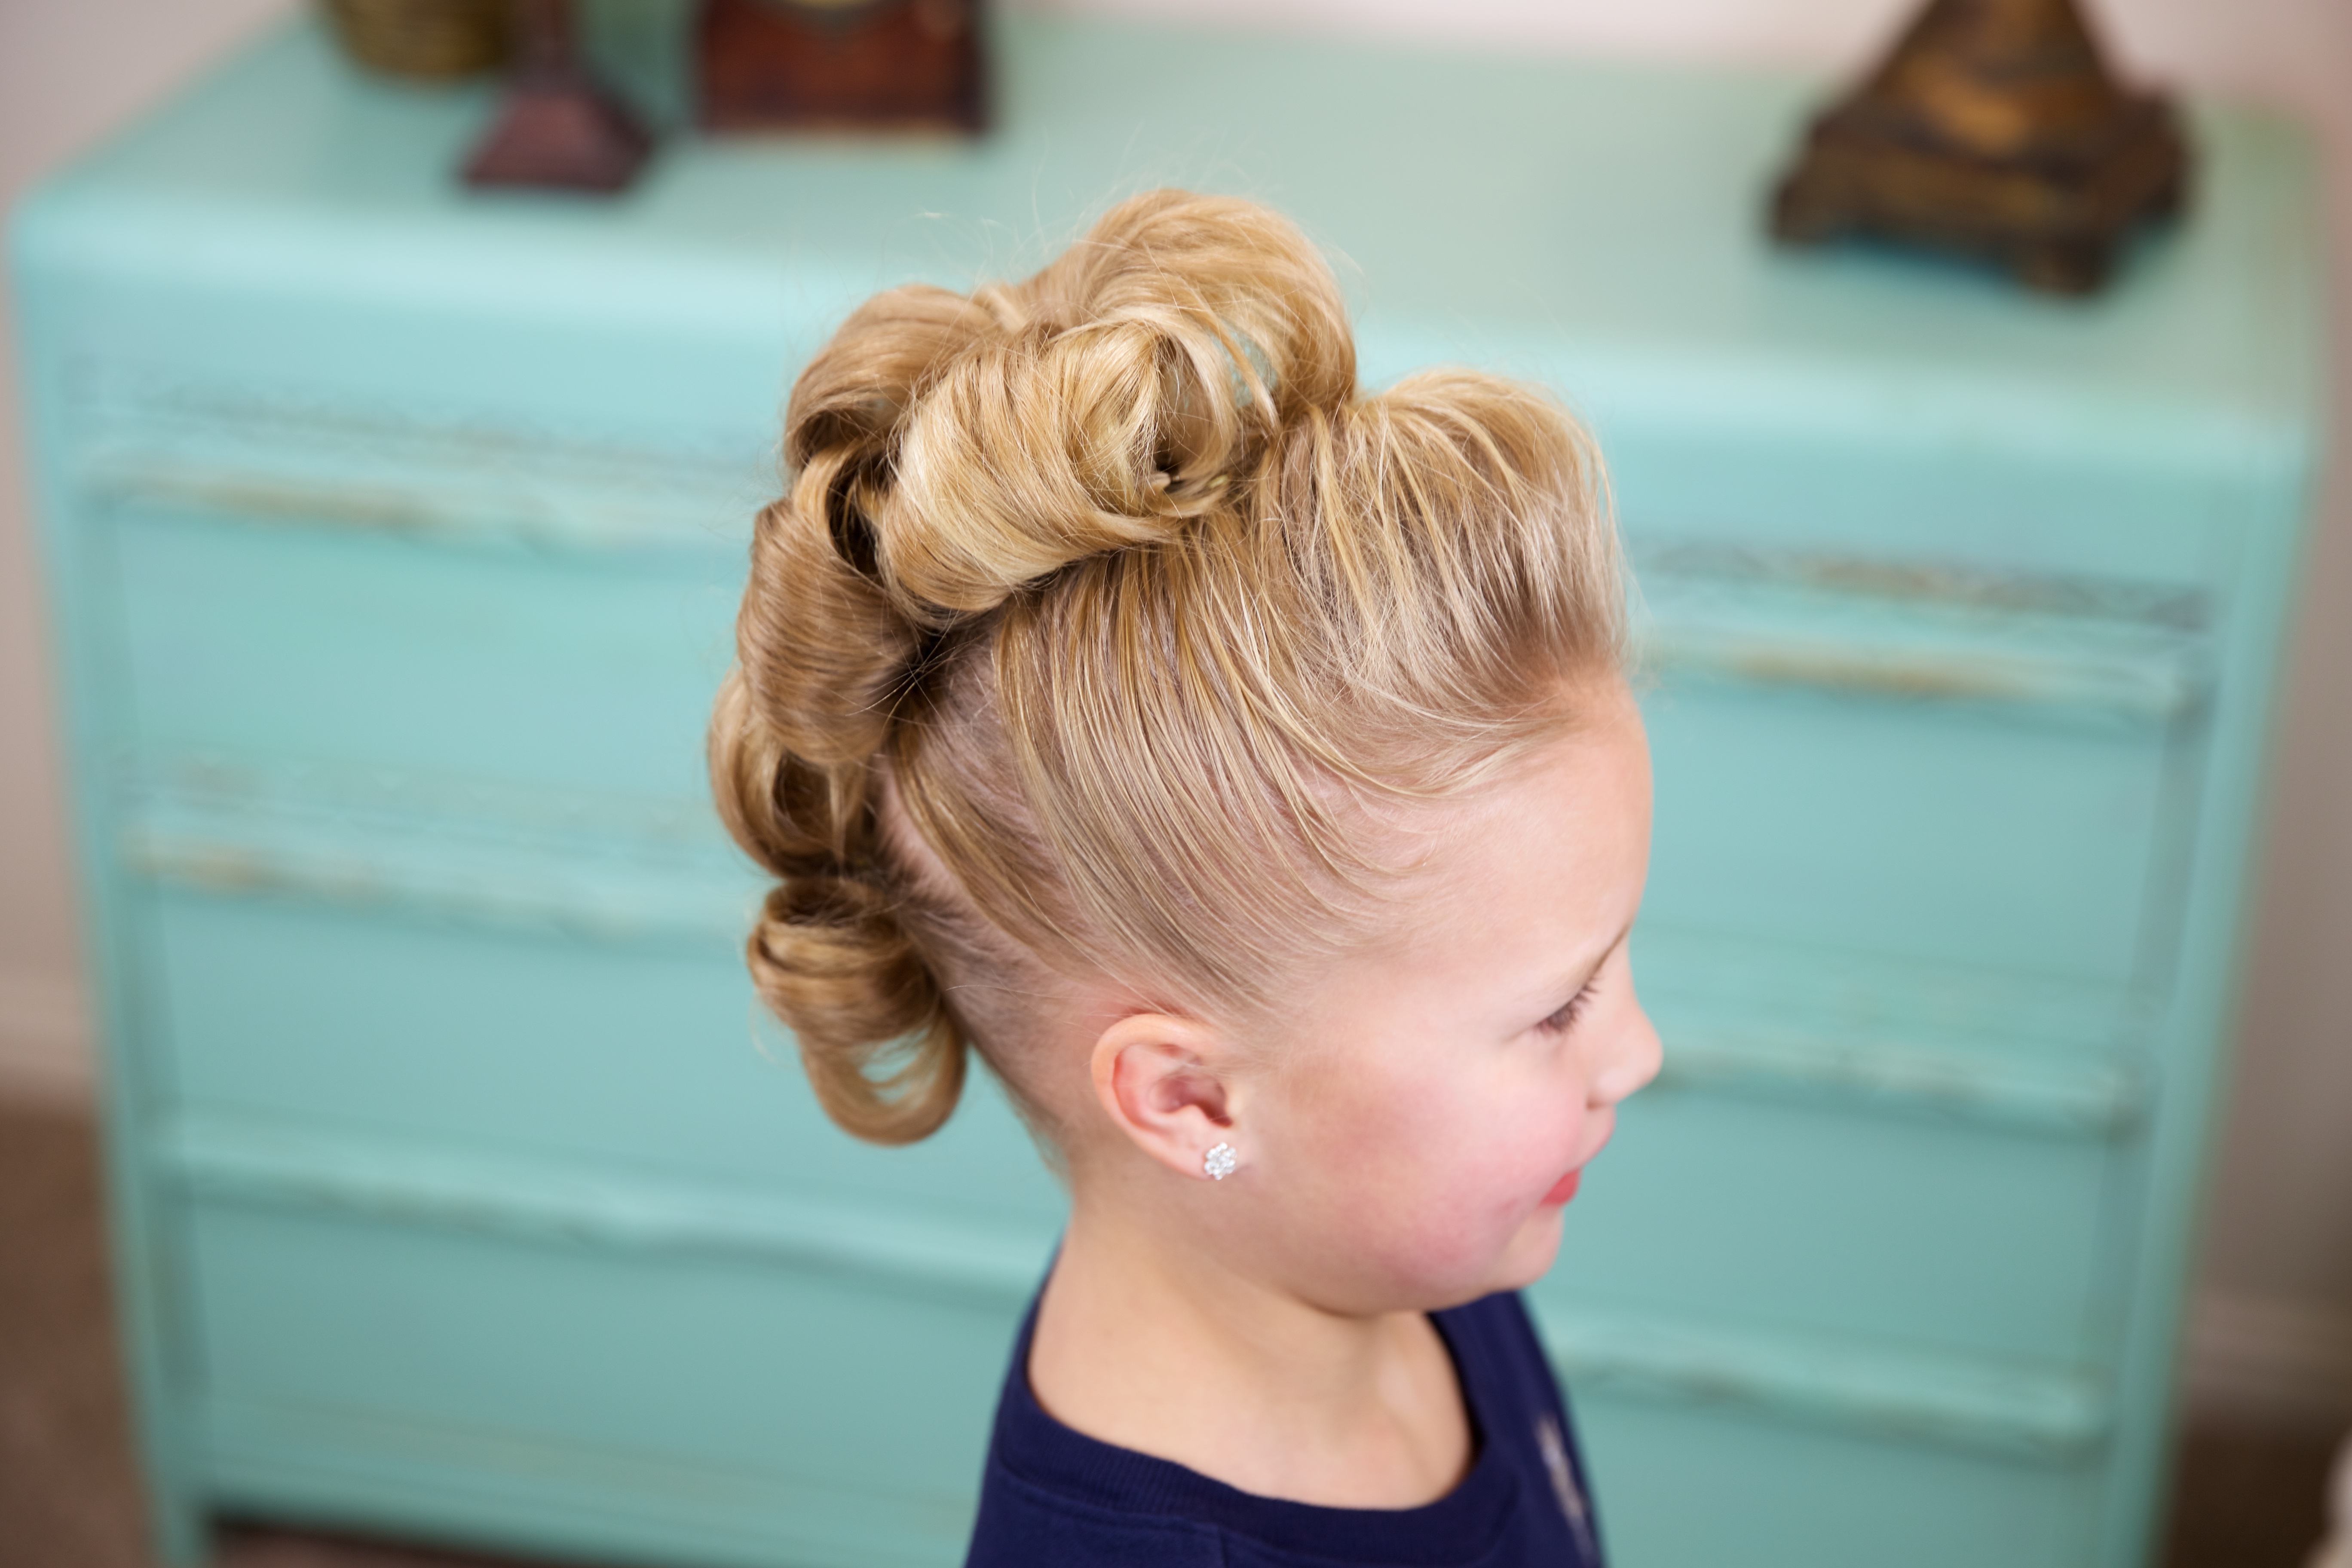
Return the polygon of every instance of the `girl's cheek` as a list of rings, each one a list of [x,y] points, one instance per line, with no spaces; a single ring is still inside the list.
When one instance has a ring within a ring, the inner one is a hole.
[[[1515,1125],[1501,1117],[1473,1133],[1443,1179],[1432,1183],[1433,1201],[1425,1212],[1423,1231],[1430,1251],[1451,1267],[1475,1271],[1490,1266],[1538,1207],[1541,1198],[1569,1168],[1572,1157],[1558,1126],[1521,1117]]]
[[[1472,1077],[1457,1071],[1426,1076],[1402,1075],[1377,1085],[1363,1077],[1323,1104],[1328,1115],[1318,1155],[1328,1174],[1340,1177],[1328,1219],[1340,1218],[1372,1255],[1388,1258],[1392,1269],[1430,1280],[1481,1274],[1537,1211],[1541,1198],[1579,1158],[1582,1100],[1565,1093],[1550,1078],[1497,1072]]]
[[[1356,1095],[1333,1100],[1320,1151],[1327,1173],[1339,1177],[1309,1226],[1327,1240],[1341,1235],[1396,1286],[1412,1292],[1448,1297],[1491,1288],[1494,1272],[1545,1212],[1540,1200],[1582,1155],[1585,1110],[1581,1086],[1566,1086],[1557,1072],[1524,1070],[1477,1077],[1458,1072],[1394,1079],[1374,1092],[1360,1079]]]

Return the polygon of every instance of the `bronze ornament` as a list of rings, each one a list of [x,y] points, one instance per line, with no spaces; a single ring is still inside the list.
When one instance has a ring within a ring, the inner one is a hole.
[[[2075,0],[1930,0],[1874,73],[1811,123],[1800,158],[1774,192],[1769,223],[1781,242],[1807,246],[1846,236],[1864,236],[1981,257],[2037,289],[2073,296],[2095,292],[2107,281],[2121,246],[2141,224],[2171,218],[2184,205],[2188,153],[2168,100],[2124,88],[2106,68]]]

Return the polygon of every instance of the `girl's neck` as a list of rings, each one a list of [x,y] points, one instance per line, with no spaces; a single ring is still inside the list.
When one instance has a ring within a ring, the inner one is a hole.
[[[1413,1311],[1359,1317],[1331,1313],[1268,1282],[1248,1278],[1189,1247],[1167,1244],[1163,1228],[1079,1201],[1040,1304],[1028,1369],[1032,1388],[1047,1412],[1074,1429],[1105,1442],[1171,1460],[1253,1494],[1341,1508],[1405,1508],[1430,1502],[1450,1491],[1469,1468],[1472,1429],[1450,1355],[1426,1315]]]

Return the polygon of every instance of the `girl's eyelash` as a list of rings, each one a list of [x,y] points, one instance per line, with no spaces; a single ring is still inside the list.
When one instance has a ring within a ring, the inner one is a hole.
[[[1582,1014],[1594,993],[1595,984],[1588,983],[1559,1010],[1543,1020],[1538,1026],[1553,1033],[1564,1033],[1573,1026]]]

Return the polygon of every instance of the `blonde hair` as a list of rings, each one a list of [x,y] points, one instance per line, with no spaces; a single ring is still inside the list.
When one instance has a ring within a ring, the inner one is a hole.
[[[1569,721],[1563,681],[1621,661],[1622,576],[1598,459],[1581,429],[1542,393],[1487,375],[1441,370],[1360,397],[1349,328],[1332,273],[1295,226],[1249,202],[1161,190],[1126,201],[1034,278],[963,296],[920,285],[887,291],[858,309],[799,377],[785,420],[790,492],[759,515],[731,671],[709,733],[714,795],[733,837],[777,879],[747,947],[759,994],[793,1031],[814,1089],[835,1122],[866,1140],[906,1143],[936,1130],[958,1100],[968,1043],[982,1050],[1034,1121],[1043,1115],[1023,1051],[1032,994],[1051,973],[1109,975],[1181,1007],[1268,1012],[1287,976],[1362,934],[1389,869],[1362,846],[1369,807],[1454,796]]]

